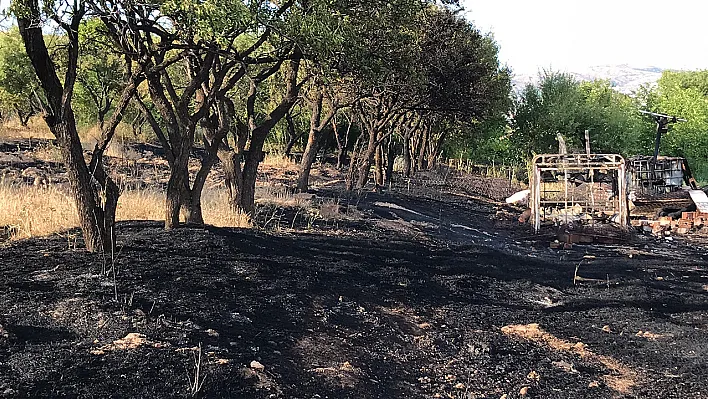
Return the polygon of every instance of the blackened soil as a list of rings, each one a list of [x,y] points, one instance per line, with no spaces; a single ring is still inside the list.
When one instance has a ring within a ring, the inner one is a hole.
[[[435,215],[424,215],[412,199],[396,204],[395,198],[371,197],[361,204],[375,213],[393,212],[392,220],[440,233],[435,240],[422,240],[377,227],[365,235],[277,234],[246,230],[184,228],[165,232],[157,222],[135,222],[119,224],[120,249],[113,259],[75,249],[73,242],[59,236],[5,244],[0,250],[0,397],[162,398],[196,396],[230,398],[481,398],[520,397],[521,390],[536,398],[699,398],[708,396],[708,260],[702,251],[688,247],[580,247],[560,252],[494,232],[475,209],[455,211],[467,221],[435,223]],[[551,340],[536,340],[502,332],[503,326],[533,323],[562,342],[585,344],[585,348],[598,356],[590,357],[552,345]],[[120,341],[131,333],[143,334],[132,346]],[[200,365],[197,387],[193,389],[196,364]],[[627,387],[609,382],[628,378]],[[431,209],[428,199],[419,207]]]

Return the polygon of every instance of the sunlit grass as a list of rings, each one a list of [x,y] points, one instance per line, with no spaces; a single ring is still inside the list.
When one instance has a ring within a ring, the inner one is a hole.
[[[35,186],[0,183],[0,236],[16,240],[59,233],[79,226],[76,208],[73,199],[66,189],[55,186]],[[119,200],[116,216],[117,220],[164,220],[165,193],[157,190],[148,189],[144,190],[125,190]],[[233,211],[228,202],[228,194],[224,189],[205,190],[202,199],[202,206],[205,223],[220,227],[237,227],[246,228],[251,227],[250,218],[243,213]]]

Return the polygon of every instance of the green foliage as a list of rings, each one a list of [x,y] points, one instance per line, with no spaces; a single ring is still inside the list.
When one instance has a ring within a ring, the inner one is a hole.
[[[658,112],[685,118],[688,122],[681,122],[672,125],[670,130],[662,139],[660,151],[661,155],[682,156],[687,158],[695,173],[703,180],[708,180],[708,70],[701,71],[665,71],[654,90],[644,90],[642,100],[650,111]]]
[[[91,124],[103,120],[112,108],[124,83],[125,68],[124,63],[117,54],[112,52],[103,32],[105,28],[100,20],[96,18],[82,21],[79,31],[79,38],[80,54],[77,72],[77,80],[78,84],[75,89],[75,107],[80,121]]]
[[[3,114],[11,112],[16,112],[24,114],[30,114],[38,111],[40,97],[39,83],[31,63],[25,52],[24,45],[16,26],[6,32],[0,32],[0,108]]]
[[[511,136],[517,148],[516,156],[522,159],[529,159],[533,154],[544,153],[554,153],[558,151],[557,134],[562,134],[569,148],[584,152],[584,131],[589,130],[591,141],[591,151],[598,153],[619,153],[625,155],[631,155],[643,152],[652,142],[647,126],[640,116],[635,101],[631,98],[612,89],[610,82],[601,80],[590,82],[578,82],[570,75],[554,72],[543,72],[538,85],[527,85],[517,98],[513,123],[514,132]]]

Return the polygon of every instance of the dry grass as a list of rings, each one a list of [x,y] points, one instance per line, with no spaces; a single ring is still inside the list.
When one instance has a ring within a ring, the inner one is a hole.
[[[116,216],[117,220],[164,220],[165,193],[157,190],[147,190],[126,190],[120,197]],[[249,216],[240,212],[234,212],[229,205],[227,191],[222,189],[204,190],[202,197],[202,209],[205,223],[219,227],[230,227],[251,228]]]
[[[285,186],[275,186],[269,185],[256,188],[256,203],[263,205],[272,205],[278,207],[282,207],[286,208],[290,207],[303,208],[303,209],[312,207],[312,203],[311,196],[307,195],[300,195],[291,193]]]
[[[13,119],[0,124],[0,138],[32,138],[53,139],[54,135],[50,131],[45,122],[41,116],[35,116],[29,119],[28,127],[22,127],[17,119]]]
[[[39,145],[31,151],[31,156],[36,159],[41,160],[47,162],[56,162],[58,163],[63,161],[60,148],[53,144],[49,142],[50,143],[43,143]]]
[[[211,190],[205,190],[202,196],[202,206],[205,223],[219,227],[233,227],[248,228],[252,227],[251,221],[248,215],[241,212],[235,212],[231,207],[229,203],[228,192],[224,189],[213,189]]]
[[[42,186],[14,185],[0,183],[0,238],[7,237],[14,240],[59,233],[78,226],[77,212],[72,198],[65,190],[56,186]],[[164,220],[164,193],[156,190],[127,190],[120,197],[116,216],[118,220]],[[252,227],[247,215],[233,211],[228,204],[228,193],[224,190],[210,190],[204,192],[202,201],[205,223],[220,227]]]
[[[265,166],[276,168],[288,169],[297,168],[297,164],[293,162],[290,158],[283,154],[275,153],[267,153],[264,158],[262,165]]]
[[[0,183],[0,229],[4,228],[5,232],[4,236],[8,236],[13,239],[20,239],[38,236],[44,236],[69,229],[78,226],[78,219],[73,200],[66,192],[54,186],[18,186]]]

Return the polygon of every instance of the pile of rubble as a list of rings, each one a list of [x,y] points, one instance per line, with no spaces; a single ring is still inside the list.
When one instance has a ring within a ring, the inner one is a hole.
[[[655,220],[632,220],[631,224],[636,227],[640,228],[645,233],[654,235],[658,237],[664,237],[674,235],[680,235],[695,234],[708,235],[708,213],[697,212],[681,212],[681,219],[675,219],[669,216],[661,217]]]

